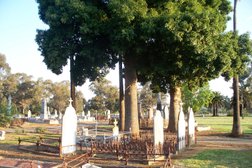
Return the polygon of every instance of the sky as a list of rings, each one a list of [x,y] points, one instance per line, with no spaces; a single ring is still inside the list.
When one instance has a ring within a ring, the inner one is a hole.
[[[6,55],[6,61],[11,67],[12,73],[16,73],[18,72],[33,76],[33,79],[36,80],[41,77],[45,80],[50,79],[55,82],[59,82],[65,80],[70,80],[69,73],[69,64],[65,67],[61,75],[55,75],[48,69],[43,61],[43,58],[38,50],[38,46],[35,41],[36,31],[38,29],[48,29],[48,26],[43,23],[40,19],[38,13],[38,5],[35,0],[0,0],[0,53]],[[239,33],[252,32],[252,0],[242,0],[238,1],[237,12],[237,29]],[[217,91],[222,93],[223,95],[231,97],[233,93],[231,89],[231,82],[225,82],[223,79],[219,78],[210,82],[210,87],[213,91]],[[116,67],[116,70],[111,71],[106,78],[112,82],[112,85],[118,86],[118,67]],[[82,91],[86,99],[90,99],[93,95],[92,93],[88,88],[89,82],[87,82],[81,87],[76,88]],[[227,25],[227,30],[232,30],[232,20]]]

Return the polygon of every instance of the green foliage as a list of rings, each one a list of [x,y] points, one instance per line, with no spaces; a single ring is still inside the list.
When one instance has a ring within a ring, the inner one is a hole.
[[[188,86],[187,85],[183,85],[182,90],[182,102],[184,103],[183,106],[184,109],[188,109],[190,107],[192,108],[194,112],[199,112],[199,110],[203,107],[208,107],[208,106],[211,101],[213,97],[213,93],[210,89],[208,84],[205,85],[197,90],[192,90],[194,91],[189,90]]]
[[[154,90],[165,92],[171,86],[180,85],[185,82],[189,87],[191,89],[196,86],[201,86],[206,82],[211,79],[218,77],[220,73],[227,69],[227,68],[231,63],[229,56],[229,51],[226,51],[226,44],[228,44],[230,39],[229,35],[223,34],[227,19],[227,13],[229,13],[231,8],[229,2],[219,0],[214,3],[193,0],[191,1],[162,1],[162,3],[148,13],[148,17],[143,23],[143,28],[146,33],[142,36],[145,38],[144,51],[141,59],[142,63],[138,64],[140,70],[139,75],[139,80],[145,82],[151,80]]]
[[[148,112],[148,109],[153,107],[153,105],[157,103],[157,95],[153,93],[150,87],[150,82],[149,82],[145,84],[142,88],[139,94],[140,95],[139,97],[139,101],[141,101],[141,107],[143,112]]]
[[[102,78],[100,79],[95,81],[91,83],[90,88],[93,93],[94,91],[95,96],[90,100],[89,101],[87,107],[89,110],[93,110],[99,112],[97,113],[102,113],[109,109],[111,112],[115,112],[119,110],[119,104],[118,100],[119,96],[118,88],[114,86],[111,85],[109,81],[104,78]]]
[[[35,132],[38,133],[44,133],[48,130],[46,128],[42,127],[37,127],[36,129],[35,127]]]
[[[231,63],[229,68],[221,75],[224,76],[226,80],[228,80],[236,74],[241,75],[242,75],[247,72],[246,71],[247,66],[246,66],[249,62],[251,58],[252,54],[252,42],[250,39],[249,33],[244,33],[246,34],[239,35],[236,33],[232,33],[232,38],[230,42],[229,48],[230,52]]]
[[[10,116],[8,116],[2,113],[0,113],[0,127],[9,127],[10,125],[11,120]]]
[[[106,34],[108,30],[107,19],[108,17],[104,11],[106,3],[99,1],[50,1],[37,0],[39,7],[39,13],[41,20],[49,26],[49,30],[38,30],[37,33],[36,40],[47,67],[57,74],[62,73],[63,67],[67,64],[67,60],[72,56],[74,61],[71,71],[74,81],[76,85],[82,85],[87,78],[94,80],[98,77],[104,76],[108,72],[107,67],[114,67],[118,57],[111,52],[110,40]]]

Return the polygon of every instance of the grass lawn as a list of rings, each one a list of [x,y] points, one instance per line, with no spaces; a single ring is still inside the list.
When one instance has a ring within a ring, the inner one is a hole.
[[[243,151],[225,150],[221,149],[223,150],[207,150],[200,153],[188,159],[185,159],[177,161],[176,162],[177,165],[192,168],[245,168],[252,167],[252,161],[251,163],[252,155],[252,150],[248,151]]]
[[[211,131],[215,132],[230,133],[231,133],[233,120],[233,118],[231,115],[230,117],[228,116],[222,117],[224,116],[220,116],[216,117],[197,117],[195,118],[199,125],[211,126]],[[244,117],[244,119],[241,118],[240,122],[241,122],[242,129],[245,135],[246,134],[252,134],[252,118],[251,116],[249,117]]]

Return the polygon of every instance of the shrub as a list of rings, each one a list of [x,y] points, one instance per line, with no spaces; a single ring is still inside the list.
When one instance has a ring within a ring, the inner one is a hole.
[[[37,127],[35,130],[36,133],[45,133],[46,132],[46,128],[41,127]]]

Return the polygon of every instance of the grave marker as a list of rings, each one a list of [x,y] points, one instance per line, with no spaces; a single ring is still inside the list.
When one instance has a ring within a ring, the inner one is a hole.
[[[70,104],[69,105],[66,109],[65,113],[63,117],[62,124],[62,132],[61,149],[61,155],[69,154],[75,152],[76,150],[76,145],[77,127],[77,117],[76,112],[72,105],[72,100],[70,100]]]
[[[195,144],[195,121],[194,114],[192,108],[190,108],[188,122],[188,134],[189,146],[193,144]]]
[[[0,140],[5,140],[5,131],[0,131]]]
[[[185,139],[186,135],[185,137],[186,127],[184,113],[182,108],[182,104],[181,102],[180,107],[181,105],[180,110],[178,124],[178,139],[177,137],[178,143],[178,151],[183,150],[181,149],[185,148],[186,144],[186,139],[185,141],[186,137]]]
[[[163,117],[161,116],[161,112],[158,110],[157,109],[154,117],[154,125],[153,129],[154,135],[154,145],[162,144],[160,145],[162,145],[164,141],[163,123]]]

